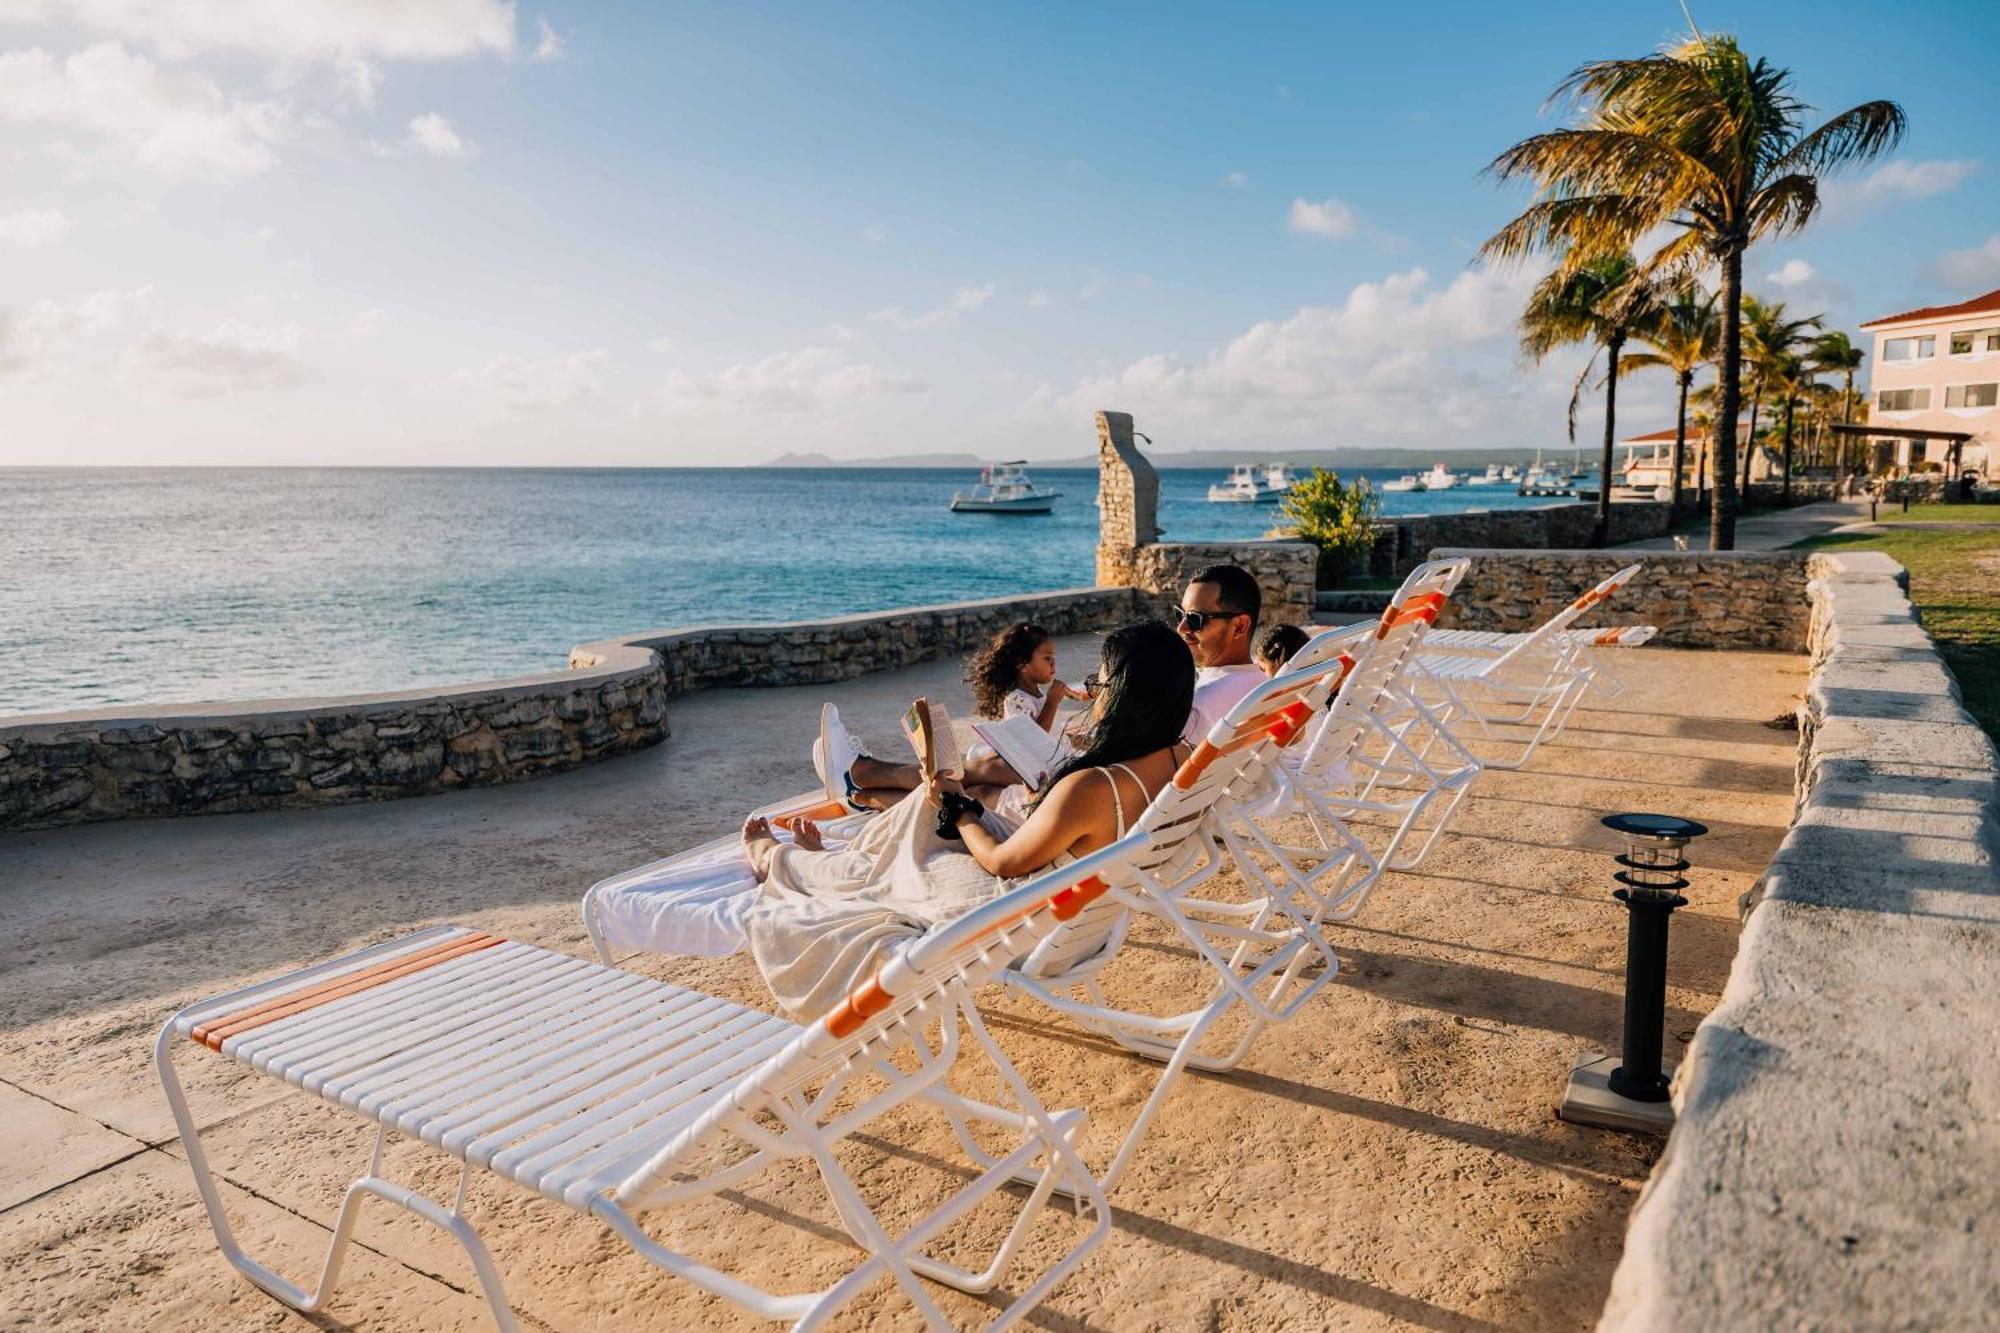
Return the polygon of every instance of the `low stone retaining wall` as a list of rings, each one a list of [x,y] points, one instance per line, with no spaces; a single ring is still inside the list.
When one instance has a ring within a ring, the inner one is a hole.
[[[818,684],[846,680],[970,652],[1012,622],[1031,621],[1058,635],[1116,628],[1140,615],[1133,589],[1086,588],[864,614],[821,621],[751,626],[708,626],[650,631],[579,646],[570,653],[572,668],[590,668],[621,653],[651,650],[659,659],[666,698],[714,688]]]
[[[541,674],[415,693],[128,708],[22,716],[0,725],[0,832],[100,820],[245,811],[366,801],[516,780],[657,744],[668,735],[663,674],[653,653],[630,649],[604,655],[590,670]]]
[[[1800,552],[1643,552],[1543,550],[1533,551],[1446,548],[1426,552],[1429,558],[1469,556],[1473,564],[1439,623],[1450,628],[1516,631],[1531,630],[1594,585],[1629,564],[1640,563],[1642,570],[1605,610],[1591,612],[1583,624],[1651,624],[1659,627],[1658,643],[1668,646],[1803,652],[1807,641],[1807,556]]]
[[[1634,1213],[1601,1328],[1636,1333],[1703,1328],[1989,1328],[2000,1299],[1994,1219],[2000,1218],[2000,1013],[2000,764],[1906,600],[1901,567],[1877,552],[1809,558],[1811,682],[1801,717],[1800,802],[1794,824],[1752,899],[1721,1004],[1701,1023],[1674,1081],[1678,1123]]]
[[[1562,550],[1592,548],[1596,517],[1596,503],[1553,502],[1539,507],[1467,513],[1398,516],[1383,521],[1368,563],[1370,575],[1399,579],[1424,560],[1430,550],[1441,547],[1519,550]],[[1610,507],[1610,542],[1619,543],[1664,536],[1672,526],[1670,506],[1652,501],[1615,501]],[[1793,486],[1792,507],[1834,497],[1832,482],[1801,482]],[[1777,507],[1783,502],[1780,487],[1760,483],[1750,488],[1746,504],[1761,508]]]
[[[1263,603],[1259,625],[1287,624],[1310,625],[1315,608],[1314,589],[1318,557],[1317,548],[1305,542],[1286,540],[1261,540],[1233,543],[1158,543],[1139,548],[1136,554],[1136,589],[1142,596],[1147,614],[1170,618],[1179,605],[1188,578],[1205,567],[1222,564],[1238,565],[1252,574],[1258,581]]]
[[[667,699],[710,687],[821,684],[968,652],[1005,625],[1026,618],[1060,634],[1112,628],[1142,614],[1135,590],[1091,588],[789,624],[654,631],[572,649],[571,670],[425,691],[326,698],[124,708],[16,717],[0,726],[0,833],[102,820],[295,808],[419,795],[543,775],[656,744],[668,737]]]

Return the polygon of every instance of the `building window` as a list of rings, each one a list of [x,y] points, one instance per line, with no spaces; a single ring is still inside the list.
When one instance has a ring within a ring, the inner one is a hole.
[[[1877,410],[1885,412],[1894,412],[1924,410],[1930,408],[1931,392],[1929,388],[1883,390],[1878,393]]]
[[[2000,404],[2000,383],[1948,385],[1945,390],[1944,405],[1948,408],[1989,408]]]
[[[1935,353],[1935,335],[1927,335],[1919,337],[1888,338],[1883,342],[1882,361],[1904,361],[1931,358]]]
[[[1954,355],[1964,355],[1979,352],[2000,351],[2000,327],[1956,331],[1949,336],[1949,352]]]

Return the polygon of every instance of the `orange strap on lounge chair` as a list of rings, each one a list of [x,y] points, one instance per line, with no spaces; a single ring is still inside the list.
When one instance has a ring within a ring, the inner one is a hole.
[[[472,953],[506,942],[503,936],[480,933],[449,940],[412,955],[406,956],[302,990],[277,996],[249,1009],[231,1013],[194,1028],[191,1038],[219,1051],[227,1038],[350,996]]]

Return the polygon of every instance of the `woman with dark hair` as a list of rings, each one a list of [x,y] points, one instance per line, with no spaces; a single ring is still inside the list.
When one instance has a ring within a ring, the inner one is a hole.
[[[826,1011],[882,961],[885,951],[1004,892],[1021,878],[1104,847],[1122,835],[1168,781],[1187,752],[1179,737],[1193,699],[1194,663],[1174,631],[1155,621],[1123,627],[1106,637],[1091,694],[1092,722],[1081,753],[1055,775],[1018,825],[987,810],[951,777],[940,776],[872,820],[847,848],[827,851],[810,822],[797,826],[794,844],[779,843],[761,818],[745,824],[744,843],[762,896],[743,918],[751,950],[776,999],[795,1012],[813,1018]]]

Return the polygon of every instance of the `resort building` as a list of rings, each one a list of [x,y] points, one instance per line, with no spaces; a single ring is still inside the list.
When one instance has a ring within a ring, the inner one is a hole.
[[[1877,468],[1891,466],[1900,471],[1942,469],[1991,477],[1995,446],[2000,444],[2000,288],[1956,304],[1918,308],[1863,323],[1858,327],[1876,337],[1870,373],[1868,436],[1877,445]]]
[[[1671,456],[1676,427],[1669,427],[1626,437],[1620,441],[1626,452],[1619,469],[1620,484],[1632,491],[1649,493],[1664,488],[1671,489]],[[1708,428],[1690,423],[1687,428],[1682,466],[1684,487],[1694,489],[1697,484],[1697,473],[1704,455]],[[1754,483],[1778,480],[1782,472],[1781,461],[1776,451],[1765,445],[1751,462],[1751,478]],[[1749,433],[1747,406],[1737,428],[1738,450],[1742,449]]]

